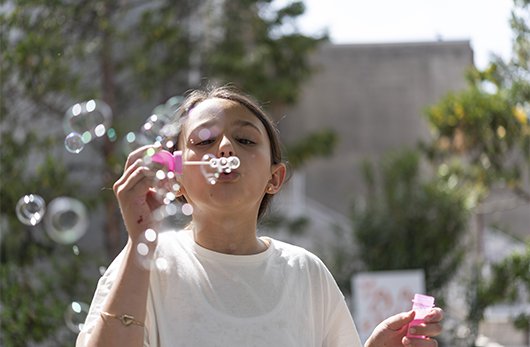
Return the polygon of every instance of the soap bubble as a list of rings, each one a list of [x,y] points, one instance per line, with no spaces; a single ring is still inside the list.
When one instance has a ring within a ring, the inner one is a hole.
[[[152,141],[161,141],[163,137],[161,133],[164,127],[170,120],[163,114],[152,114],[144,123],[140,130],[143,135],[147,138]]]
[[[82,137],[79,133],[76,132],[72,132],[66,136],[65,141],[65,147],[68,152],[76,154],[79,153],[83,150],[85,144]]]
[[[79,201],[75,199],[67,197],[59,197],[50,202],[45,220],[45,228],[48,235],[53,241],[63,244],[70,244],[75,242],[83,236],[87,230],[88,226],[88,217],[86,207]]]
[[[90,142],[95,138],[104,136],[110,127],[112,120],[112,111],[109,105],[100,100],[90,100],[85,102],[77,103],[72,106],[66,111],[64,119],[64,128],[66,133],[76,132],[81,135],[83,142],[86,144]]]
[[[206,179],[209,184],[214,185],[217,181],[218,176],[219,178],[219,174],[216,169],[209,165],[201,165],[200,168],[203,175]],[[204,161],[208,162],[216,159],[216,156],[212,154],[205,154],[202,159],[202,161]]]
[[[149,242],[153,242],[156,241],[157,237],[157,233],[152,229],[147,229],[144,234],[145,239]]]
[[[20,222],[26,225],[34,226],[40,222],[44,216],[46,211],[46,207],[44,199],[38,195],[34,194],[29,194],[24,196],[17,202],[16,209],[16,214]]]
[[[172,117],[173,117],[174,113],[179,109],[182,104],[184,100],[183,96],[178,95],[172,97],[167,100],[164,106],[165,106],[167,116]]]
[[[144,134],[132,132],[128,132],[122,141],[122,146],[124,154],[128,154],[138,148],[145,145],[153,143],[144,135]]]
[[[184,215],[188,216],[192,215],[193,211],[193,206],[191,204],[187,203],[186,203],[182,205],[181,210]]]
[[[144,256],[148,255],[149,253],[149,247],[144,243],[138,243],[137,247],[137,251],[139,255]]]
[[[68,328],[74,333],[78,333],[82,330],[83,326],[88,314],[89,308],[87,304],[82,302],[74,301],[69,305],[65,311],[64,316],[65,322]]]

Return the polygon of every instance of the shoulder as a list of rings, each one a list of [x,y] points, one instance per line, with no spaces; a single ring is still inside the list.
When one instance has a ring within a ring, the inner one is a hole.
[[[289,243],[270,238],[271,243],[271,247],[273,247],[276,254],[289,265],[298,267],[302,269],[306,269],[314,271],[327,271],[326,265],[323,262],[318,256],[306,249]]]

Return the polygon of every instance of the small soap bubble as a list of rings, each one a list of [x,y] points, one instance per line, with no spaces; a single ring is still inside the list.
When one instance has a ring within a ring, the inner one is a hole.
[[[96,103],[95,100],[90,100],[86,102],[86,108],[87,112],[92,112],[94,111],[96,107]]]
[[[131,152],[140,147],[145,145],[152,144],[152,141],[151,141],[142,134],[140,133],[130,132],[126,134],[126,135],[122,140],[122,145],[121,145],[123,153],[128,155]]]
[[[71,111],[71,112],[73,116],[77,116],[81,114],[82,108],[80,104],[78,103],[74,105],[73,104]]]
[[[217,181],[217,177],[214,176],[217,172],[217,158],[212,154],[206,154],[202,157],[202,161],[209,162],[209,165],[201,165],[200,168],[201,172],[206,179],[209,184],[214,185]]]
[[[83,143],[87,144],[91,142],[92,140],[92,135],[89,131],[85,131],[81,136]]]
[[[176,195],[172,192],[168,192],[164,195],[163,202],[166,205],[173,203],[176,199]]]
[[[136,140],[136,134],[134,132],[131,132],[127,133],[127,134],[125,138],[127,142],[132,143]]]
[[[68,329],[75,333],[79,333],[83,329],[84,323],[88,315],[89,307],[86,303],[75,301],[69,305],[65,311],[64,316],[65,322]]]
[[[147,229],[144,234],[145,238],[148,242],[154,242],[157,238],[157,233],[152,229]]]
[[[103,276],[105,273],[107,269],[107,267],[103,266],[99,266],[98,270],[101,276]]]
[[[102,124],[101,124],[97,126],[96,127],[94,131],[94,132],[97,137],[101,137],[105,135],[106,133],[106,129],[104,125]]]
[[[117,135],[115,129],[111,128],[109,129],[108,129],[106,133],[108,138],[111,142],[115,142],[117,138]]]
[[[73,245],[72,250],[74,254],[74,255],[78,256],[80,253],[79,247],[77,245]]]
[[[198,135],[201,140],[206,140],[210,138],[211,136],[211,131],[209,129],[205,128],[204,128],[199,131]]]
[[[158,180],[164,180],[166,178],[166,174],[164,170],[157,170],[155,175]]]
[[[186,203],[182,205],[181,210],[184,215],[188,216],[192,215],[193,211],[193,206],[191,204],[187,203]]]
[[[137,250],[138,254],[142,256],[146,256],[149,252],[149,250],[148,246],[144,243],[138,243],[137,248]]]
[[[88,214],[85,206],[79,201],[75,199],[67,197],[59,197],[50,202],[47,214],[45,220],[45,228],[48,235],[53,241],[63,244],[70,244],[75,242],[81,238],[86,233],[88,226]]]
[[[24,196],[17,202],[16,209],[16,214],[19,221],[26,225],[34,226],[40,222],[44,216],[46,211],[46,205],[44,199],[38,195],[34,194],[29,194]]]
[[[81,152],[84,148],[85,143],[84,142],[81,135],[80,134],[76,132],[72,132],[66,136],[65,141],[64,140],[65,147],[68,152],[76,154]]]

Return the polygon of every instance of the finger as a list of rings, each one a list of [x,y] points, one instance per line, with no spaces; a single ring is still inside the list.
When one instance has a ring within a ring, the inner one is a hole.
[[[149,149],[152,148],[156,148],[156,146],[154,145],[146,145],[141,147],[140,147],[130,153],[128,157],[125,165],[125,169],[127,168],[133,163],[137,160],[142,158],[145,156],[145,152]]]
[[[443,310],[441,308],[435,307],[425,316],[424,320],[426,323],[435,322],[433,323],[439,322],[443,320],[444,316]]]
[[[423,339],[419,338],[413,338],[403,337],[402,342],[403,345],[409,347],[436,347],[438,346],[438,342],[434,339],[427,338]]]
[[[439,323],[421,323],[421,324],[410,327],[409,332],[414,335],[426,336],[430,336],[431,337],[439,335],[442,331],[442,325]]]
[[[113,188],[115,192],[120,189],[120,188],[129,178],[132,173],[144,164],[142,159],[137,159],[134,163],[127,167],[121,177],[114,183]]]
[[[136,190],[140,190],[141,193],[147,193],[153,184],[153,173],[146,167],[143,166],[136,169],[118,189],[117,194],[119,197],[126,193]]]
[[[396,331],[400,330],[404,327],[405,327],[414,319],[414,315],[415,315],[414,311],[410,311],[408,312],[403,312],[390,317],[385,320],[384,323],[388,328],[394,331]]]

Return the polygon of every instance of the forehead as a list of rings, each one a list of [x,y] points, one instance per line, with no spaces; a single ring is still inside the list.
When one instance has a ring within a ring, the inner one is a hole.
[[[212,98],[201,102],[194,107],[189,113],[185,122],[183,125],[186,132],[202,126],[230,126],[235,125],[237,126],[252,125],[262,132],[266,133],[265,127],[259,118],[246,107],[235,101],[218,98]]]

